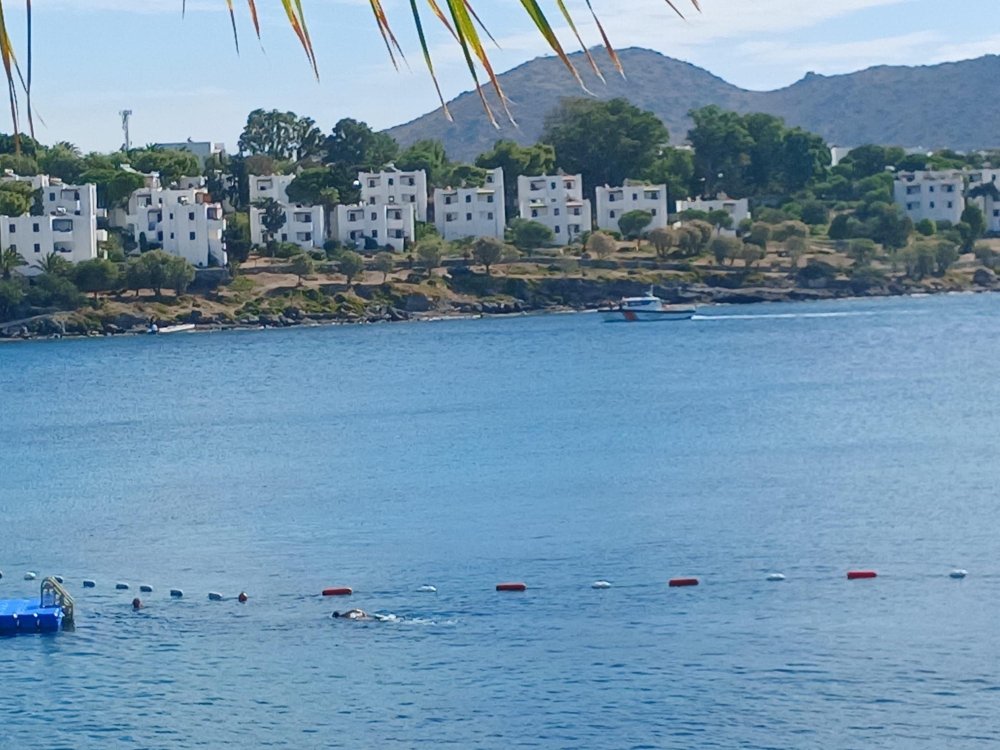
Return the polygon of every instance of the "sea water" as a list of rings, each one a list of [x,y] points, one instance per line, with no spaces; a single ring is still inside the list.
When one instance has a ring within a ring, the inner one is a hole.
[[[1000,378],[1000,297],[985,295],[707,308],[694,321],[611,326],[587,314],[0,345],[0,596],[29,595],[38,589],[22,573],[61,574],[78,601],[75,632],[0,639],[0,747],[103,748],[279,747],[975,748],[1000,737]],[[396,622],[352,624],[329,616],[350,606],[397,616]],[[349,601],[318,596],[330,585],[355,589]],[[139,613],[129,606],[141,583],[154,586]],[[847,582],[852,567],[878,570],[876,580]],[[497,593],[500,581],[524,581],[526,593]],[[668,589],[675,576],[697,576],[697,588]],[[970,571],[965,581],[948,578],[954,567]]]

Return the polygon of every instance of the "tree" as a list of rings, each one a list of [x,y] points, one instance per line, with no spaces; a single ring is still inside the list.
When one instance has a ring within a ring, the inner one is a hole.
[[[876,246],[875,242],[867,238],[857,238],[850,240],[848,247],[848,254],[854,261],[856,265],[867,265],[874,259],[876,251]]]
[[[169,186],[179,181],[182,177],[200,175],[201,169],[198,160],[193,154],[187,151],[153,149],[131,152],[132,165],[136,170],[146,173],[159,173],[163,186]]]
[[[932,219],[926,218],[916,223],[914,229],[920,234],[925,237],[933,236],[937,230],[937,225]]]
[[[77,309],[83,303],[84,299],[79,290],[68,278],[58,275],[43,274],[33,278],[27,293],[27,301],[32,307],[47,308],[55,308],[65,310]]]
[[[707,212],[706,221],[713,226],[718,233],[723,229],[732,229],[734,221],[732,215],[727,211],[723,209],[718,209]]]
[[[718,265],[722,265],[727,258],[731,263],[742,254],[743,244],[738,238],[727,236],[714,236],[708,244],[708,248]]]
[[[329,167],[315,167],[303,170],[291,181],[286,190],[287,197],[292,203],[304,205],[323,205],[328,208],[337,203],[339,199],[336,178]]]
[[[432,186],[443,186],[440,182],[445,175],[448,168],[448,159],[443,145],[439,140],[426,139],[417,141],[402,151],[395,160],[395,165],[400,169],[406,171],[425,171],[428,183]]]
[[[660,119],[653,113],[640,109],[621,97],[606,101],[574,98],[564,100],[560,106],[545,119],[542,141],[554,147],[558,166],[570,173],[581,173],[586,190],[602,185],[622,185],[625,179],[643,174],[652,167],[663,146],[669,142],[669,133]]]
[[[434,269],[440,266],[444,252],[444,242],[438,237],[428,237],[419,241],[416,247],[416,253],[421,262],[427,270],[429,275],[433,274]]]
[[[659,154],[641,177],[655,184],[666,184],[668,195],[672,198],[682,198],[690,196],[697,192],[694,183],[694,154],[692,150],[672,147],[665,147],[660,150]]]
[[[171,255],[160,250],[152,250],[130,261],[126,267],[125,282],[128,288],[138,291],[143,288],[151,288],[157,297],[162,296],[162,288],[172,288],[178,296],[182,294],[195,276],[195,269],[185,259]]]
[[[118,266],[107,259],[98,258],[78,263],[73,270],[73,279],[77,287],[84,293],[92,293],[95,301],[99,292],[112,290],[117,287],[121,277]]]
[[[275,110],[256,109],[250,113],[238,143],[240,154],[265,155],[277,160],[301,161],[321,155],[324,143],[323,135],[312,119],[307,117],[301,117],[292,112],[282,112]]]
[[[754,222],[751,226],[750,231],[742,238],[745,244],[753,245],[765,252],[767,252],[768,242],[771,237],[771,226],[762,222]]]
[[[230,263],[241,263],[247,260],[252,248],[249,217],[248,212],[235,212],[227,216],[226,227],[223,233],[227,255]]]
[[[753,264],[765,258],[765,248],[755,244],[745,242],[740,250],[740,257],[744,262],[746,268],[752,268]]]
[[[473,257],[476,262],[484,266],[488,276],[491,272],[491,266],[498,262],[502,259],[504,251],[504,245],[499,239],[488,237],[482,237],[475,240],[472,250]]]
[[[798,221],[784,221],[772,229],[771,236],[775,241],[782,242],[790,237],[795,236],[805,238],[809,237],[810,231],[808,227],[805,223]]]
[[[41,260],[37,261],[32,265],[44,273],[55,275],[67,275],[72,271],[73,267],[71,263],[55,251],[50,251]]]
[[[4,280],[0,282],[0,321],[8,320],[16,315],[24,298],[24,291],[21,283],[14,280]]]
[[[507,239],[516,247],[521,250],[532,250],[550,244],[554,238],[552,230],[540,223],[526,219],[518,218],[509,222],[507,230]]]
[[[783,242],[784,249],[789,259],[790,265],[794,272],[798,267],[800,258],[805,254],[808,249],[808,243],[806,239],[798,236],[791,236]]]
[[[906,156],[903,149],[895,147],[887,147],[871,144],[866,144],[851,150],[841,163],[852,168],[853,178],[856,180],[886,172],[886,167],[894,166]]]
[[[676,243],[676,235],[672,229],[665,227],[659,227],[650,231],[648,235],[648,239],[656,251],[658,257],[665,258],[670,250]]]
[[[349,170],[376,170],[395,160],[399,151],[398,143],[388,134],[373,131],[366,123],[349,118],[344,118],[337,122],[331,134],[325,139],[326,162],[345,165]]]
[[[292,257],[289,270],[298,277],[298,285],[301,286],[303,277],[314,272],[314,261],[308,254],[300,252]]]
[[[622,233],[626,238],[638,240],[645,229],[651,222],[653,217],[650,212],[643,210],[633,210],[627,212],[620,217],[618,224]]]
[[[801,218],[804,223],[813,226],[822,225],[826,224],[829,218],[829,213],[824,203],[817,200],[810,200],[802,202]]]
[[[77,184],[85,168],[85,164],[78,149],[72,144],[60,142],[45,150],[39,158],[39,167],[48,175],[58,177],[68,184]]]
[[[493,148],[477,157],[475,161],[476,166],[486,169],[502,168],[504,173],[504,189],[507,218],[510,219],[517,215],[517,178],[521,176],[548,174],[554,169],[555,159],[555,152],[552,146],[544,143],[537,143],[532,146],[522,146],[511,140],[499,140],[494,144]]]
[[[968,203],[961,215],[960,221],[968,225],[969,229],[968,233],[963,238],[963,247],[970,251],[974,245],[976,240],[980,238],[985,234],[986,226],[986,221],[982,210],[975,203]]]
[[[944,241],[937,243],[935,250],[935,259],[939,275],[944,275],[953,264],[958,261],[960,254],[959,249],[954,244]]]
[[[346,276],[349,287],[353,285],[353,279],[364,271],[364,260],[362,256],[356,252],[348,250],[340,254],[338,261],[340,272]]]
[[[373,262],[373,270],[383,273],[383,284],[387,282],[388,276],[394,269],[395,263],[393,255],[387,252],[382,252],[375,255]]]
[[[12,182],[0,183],[0,216],[14,217],[26,214],[30,211],[33,201],[32,188],[28,182]]]
[[[4,280],[10,280],[12,275],[13,271],[20,267],[27,265],[25,258],[16,250],[12,246],[0,251],[0,276]]]
[[[269,248],[274,243],[277,235],[284,226],[286,222],[285,209],[280,203],[271,198],[265,198],[255,202],[254,207],[261,211],[261,223],[265,232]]]
[[[617,242],[609,235],[602,231],[592,232],[587,240],[586,246],[587,252],[601,259],[605,259],[616,252],[618,247]]]
[[[688,134],[688,140],[694,148],[695,179],[703,185],[702,195],[714,195],[721,189],[733,196],[745,193],[743,167],[750,162],[750,152],[754,145],[754,140],[740,115],[734,112],[727,112],[714,104],[689,113],[694,125]]]

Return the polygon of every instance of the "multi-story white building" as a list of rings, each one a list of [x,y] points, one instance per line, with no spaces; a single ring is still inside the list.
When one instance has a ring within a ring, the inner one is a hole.
[[[894,183],[894,200],[915,223],[924,220],[959,222],[965,206],[964,194],[965,184],[965,176],[962,171],[954,170],[934,171],[902,172],[897,174]]]
[[[251,242],[256,245],[263,245],[266,241],[267,231],[263,225],[263,211],[254,205],[261,200],[272,199],[281,205],[284,211],[285,222],[275,237],[276,241],[294,243],[305,249],[323,246],[326,235],[326,222],[325,209],[321,206],[312,206],[296,204],[288,199],[287,189],[296,175],[252,175],[249,182],[249,192],[251,205],[249,212]]]
[[[358,176],[361,193],[362,203],[371,206],[413,206],[415,221],[426,222],[428,202],[426,172],[422,170],[405,172],[397,169],[390,164],[386,169],[380,172],[361,172]]]
[[[391,246],[396,252],[402,252],[405,248],[407,240],[413,240],[415,228],[415,208],[413,204],[395,205],[379,205],[357,204],[357,205],[336,205],[332,227],[333,238],[345,245],[364,250],[366,240],[371,240],[379,247]]]
[[[596,187],[596,224],[599,229],[615,231],[619,231],[619,221],[624,214],[637,210],[647,212],[653,217],[646,230],[666,227],[668,223],[667,185],[648,185],[626,181],[622,187]]]
[[[968,189],[970,193],[974,191],[984,193],[969,199],[982,209],[986,222],[986,231],[990,233],[1000,233],[1000,169],[985,169],[967,172],[968,184]],[[982,190],[983,186],[989,186],[992,185],[992,189]]]
[[[21,177],[7,169],[0,181],[15,181],[29,183],[33,190],[41,190],[42,216],[25,215],[13,217],[0,216],[0,247],[12,248],[23,256],[28,265],[18,270],[29,276],[41,272],[40,262],[53,251],[72,264],[98,257],[98,242],[108,239],[106,231],[97,229],[97,217],[105,212],[97,209],[96,186],[92,184],[76,185],[64,184],[60,179],[42,175]]]
[[[503,239],[506,226],[503,168],[488,171],[482,187],[436,189],[433,197],[435,223],[438,233],[446,240],[456,240],[468,237],[490,237]]]
[[[137,242],[148,245],[159,244],[165,252],[182,257],[196,267],[203,268],[213,265],[225,265],[227,261],[223,238],[226,224],[221,204],[212,202],[207,191],[203,189],[154,189],[144,188],[134,192],[129,200],[127,212],[127,227],[132,231]]]
[[[521,218],[541,223],[552,230],[555,242],[560,244],[570,242],[592,228],[592,209],[590,201],[583,198],[581,175],[556,175],[518,176],[518,213]]]
[[[676,212],[679,214],[689,210],[693,210],[708,213],[719,210],[726,211],[733,219],[733,228],[724,231],[728,233],[734,233],[736,228],[744,221],[752,218],[749,206],[749,200],[745,198],[735,199],[723,195],[717,198],[709,200],[700,198],[696,199],[680,200],[676,201]]]

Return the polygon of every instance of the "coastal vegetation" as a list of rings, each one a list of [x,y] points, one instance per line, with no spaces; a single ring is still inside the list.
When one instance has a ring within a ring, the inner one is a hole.
[[[663,145],[669,135],[651,114],[620,100],[604,101],[568,102],[548,119],[547,130],[553,141],[524,146],[502,140],[471,162],[452,161],[440,143],[425,140],[402,149],[391,137],[353,119],[340,120],[326,135],[312,119],[295,113],[257,110],[249,115],[237,154],[214,156],[201,169],[192,155],[149,147],[108,154],[82,154],[69,142],[46,146],[24,135],[19,154],[11,137],[0,137],[0,168],[96,183],[102,207],[120,207],[143,177],[121,167],[129,163],[178,178],[199,173],[227,210],[226,244],[231,267],[200,272],[141,237],[111,228],[98,260],[72,266],[56,256],[29,262],[10,247],[0,251],[0,321],[13,321],[76,311],[98,329],[121,316],[200,320],[229,325],[297,308],[334,320],[362,320],[469,311],[590,307],[653,283],[665,298],[732,301],[993,288],[1000,250],[979,207],[970,204],[957,223],[912,222],[892,200],[893,171],[910,169],[980,167],[1000,162],[1000,152],[907,154],[902,148],[873,145],[857,147],[834,167],[823,139],[767,115],[733,113],[712,106],[691,112],[690,149]],[[405,253],[390,254],[373,242],[358,252],[329,240],[321,251],[276,241],[286,217],[274,201],[259,202],[266,236],[262,246],[251,243],[248,216],[250,174],[294,173],[288,193],[330,209],[336,202],[358,200],[357,171],[378,168],[391,161],[402,167],[426,169],[431,187],[480,185],[486,169],[503,166],[508,190],[520,176],[571,168],[583,173],[585,192],[618,178],[667,184],[671,200],[698,195],[748,196],[754,218],[735,225],[729,212],[689,210],[670,216],[670,226],[650,230],[651,214],[635,210],[620,217],[617,231],[587,232],[574,243],[557,245],[549,228],[528,219],[511,218],[504,242],[471,237],[446,243],[429,224],[420,224]],[[18,212],[36,211],[37,198],[19,182],[0,182],[0,206]],[[599,149],[586,136],[594,127],[600,131]]]

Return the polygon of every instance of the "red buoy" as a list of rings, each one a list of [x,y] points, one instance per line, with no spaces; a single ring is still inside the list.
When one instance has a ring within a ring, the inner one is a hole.
[[[682,587],[695,586],[699,585],[699,580],[696,578],[675,578],[669,580],[669,587]]]
[[[341,587],[337,588],[328,588],[323,590],[321,594],[325,597],[330,596],[347,596],[353,594],[353,590],[348,587]]]
[[[507,583],[501,583],[496,585],[496,591],[521,592],[526,591],[526,584],[521,582],[511,582]]]
[[[877,577],[877,572],[872,570],[852,570],[847,573],[847,580],[868,579],[872,579]]]

